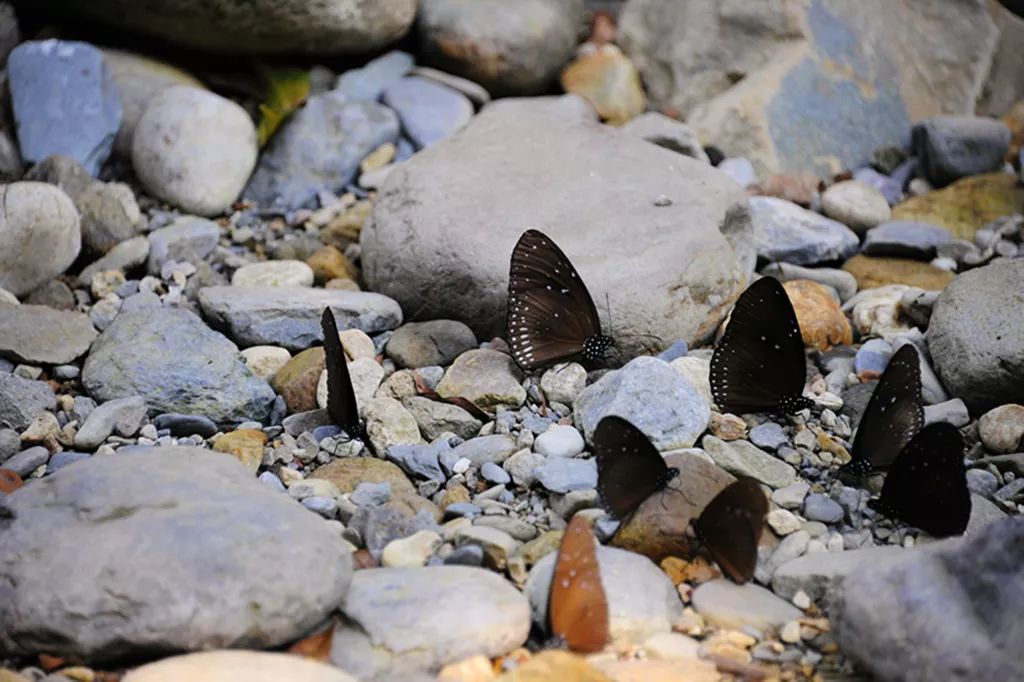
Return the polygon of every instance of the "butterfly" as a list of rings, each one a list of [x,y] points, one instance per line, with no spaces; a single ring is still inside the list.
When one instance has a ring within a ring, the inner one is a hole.
[[[756,566],[758,545],[768,510],[768,501],[758,482],[751,478],[742,477],[726,487],[711,500],[695,522],[696,533],[722,571],[733,581],[740,584],[750,581],[753,577]]]
[[[738,299],[723,337],[713,353],[710,372],[710,383],[715,402],[724,412],[741,413],[773,411],[793,413],[812,406],[812,402],[802,395],[806,374],[806,365],[803,340],[793,307],[782,285],[774,278],[766,277],[751,284]]]
[[[665,488],[680,472],[677,468],[667,466],[663,457],[646,436],[630,422],[617,416],[606,416],[599,423],[592,438],[598,469],[598,491],[603,504],[616,519],[623,519],[633,513],[642,502],[656,492]]]
[[[614,342],[611,337],[603,335],[596,307],[584,283],[567,257],[546,235],[536,230],[527,230],[519,239],[511,255],[508,293],[507,328],[513,358],[523,370],[533,370],[561,361],[578,360],[591,364],[601,361]]]
[[[329,307],[323,311],[321,322],[324,338],[324,346],[327,375],[327,412],[332,423],[342,428],[348,437],[366,441],[365,425],[361,422],[344,350],[333,313]]]
[[[850,462],[843,466],[841,472],[857,476],[866,474],[873,470],[888,468],[907,444],[924,424],[921,377],[918,353],[912,344],[906,344],[892,356],[873,393],[860,421],[853,443]]]
[[[570,522],[561,541],[554,569],[549,600],[549,617],[552,633],[564,641],[570,650],[585,653],[601,651],[609,640],[609,619],[607,599],[602,585],[595,547],[595,538],[589,525],[581,515],[575,515]]]
[[[971,501],[966,479],[966,470],[963,459],[964,443],[959,431],[954,425],[939,422],[926,426],[915,435],[895,459],[887,475],[879,498],[869,502],[869,506],[882,514],[899,519],[936,537],[962,534],[967,527],[971,510]]]

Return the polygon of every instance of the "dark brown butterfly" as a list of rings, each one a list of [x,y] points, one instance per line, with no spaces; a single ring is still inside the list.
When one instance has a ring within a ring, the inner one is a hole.
[[[695,522],[695,529],[698,537],[727,577],[740,585],[752,579],[756,568],[758,545],[768,510],[768,501],[758,482],[750,478],[740,478],[719,492],[705,508]]]
[[[907,343],[892,356],[873,393],[860,421],[853,443],[850,462],[842,467],[842,473],[856,476],[863,475],[875,470],[888,468],[904,448],[923,426],[924,416],[919,356],[913,345]]]
[[[724,411],[738,414],[754,412],[777,411],[793,413],[812,406],[812,402],[802,394],[806,376],[806,365],[803,340],[793,307],[782,285],[774,278],[766,277],[755,282],[743,292],[737,301],[723,337],[715,350],[711,361],[710,382],[715,403]]]
[[[332,423],[343,429],[348,437],[366,441],[365,425],[360,421],[358,409],[344,350],[333,313],[329,307],[323,311],[321,322],[324,338],[325,359],[327,372],[327,412]]]
[[[645,435],[631,423],[617,416],[607,416],[600,421],[594,432],[592,440],[598,468],[598,492],[605,507],[616,519],[623,519],[632,513],[640,504],[654,493],[665,488],[679,472],[677,468],[667,466],[663,457]]]
[[[508,338],[514,360],[523,370],[533,370],[562,361],[579,360],[591,364],[601,361],[608,348],[614,344],[613,338],[602,334],[597,310],[583,281],[564,253],[544,234],[536,230],[527,230],[520,238],[513,250],[510,262],[507,314]]]
[[[572,518],[562,538],[553,573],[549,601],[549,617],[552,633],[564,641],[570,650],[585,653],[601,651],[609,641],[609,619],[607,599],[601,580],[595,548],[595,539],[590,526],[580,514]]]
[[[963,457],[964,443],[958,428],[948,423],[935,423],[922,428],[902,450],[893,463],[887,475],[879,498],[868,503],[871,508],[921,529],[936,537],[962,534],[967,527],[971,510],[971,502]]]

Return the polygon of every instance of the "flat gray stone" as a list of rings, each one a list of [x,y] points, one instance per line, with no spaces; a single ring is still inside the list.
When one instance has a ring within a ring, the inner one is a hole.
[[[402,322],[402,311],[394,300],[377,293],[302,287],[249,287],[216,286],[200,289],[199,304],[210,323],[243,347],[258,345],[276,345],[295,352],[324,343],[320,321],[324,308],[330,306],[340,329],[358,329],[371,334],[396,328]]]
[[[33,364],[58,365],[70,363],[88,351],[89,347],[98,334],[87,315],[77,312],[58,310],[45,306],[21,305],[17,306],[0,306],[0,357],[6,357],[17,362]]]
[[[6,426],[20,432],[26,428],[35,416],[45,411],[55,411],[56,401],[53,391],[47,383],[27,379],[4,372],[0,372],[0,427]]]
[[[94,409],[80,426],[74,437],[74,447],[86,450],[91,450],[97,447],[116,430],[121,437],[134,436],[147,414],[148,409],[145,399],[140,396],[131,396],[105,402]]]
[[[453,449],[450,454],[452,463],[462,458],[467,458],[475,466],[480,466],[485,462],[502,463],[518,449],[515,439],[508,435],[496,434],[470,439]]]
[[[334,530],[290,499],[267,488],[233,457],[193,447],[142,448],[127,455],[96,457],[67,466],[55,475],[31,482],[3,500],[8,511],[0,538],[0,581],[6,596],[0,603],[0,648],[14,655],[31,655],[41,649],[66,658],[103,661],[148,651],[191,650],[222,647],[267,648],[281,646],[307,634],[341,604],[353,572],[346,544]],[[280,560],[283,547],[290,560]]]
[[[791,604],[768,590],[753,583],[738,585],[726,579],[722,578],[702,583],[692,594],[692,606],[708,623],[725,628],[738,629],[748,625],[762,631],[780,628],[784,624],[799,618],[804,614]]]
[[[477,347],[477,340],[471,329],[463,323],[455,320],[432,320],[424,322],[413,322],[407,323],[396,329],[388,341],[384,352],[401,367],[416,368],[430,366],[446,366],[452,363],[461,353]]]
[[[743,440],[731,441],[724,441],[708,434],[701,442],[703,448],[718,466],[735,475],[751,477],[773,488],[781,488],[796,482],[796,471],[791,465],[763,451],[748,441]]]
[[[111,270],[119,270],[123,272],[127,272],[145,263],[149,255],[150,245],[148,238],[144,236],[138,236],[124,241],[115,246],[106,254],[83,269],[78,278],[78,282],[81,286],[88,287],[96,273]]]
[[[347,622],[336,627],[331,648],[331,662],[362,680],[382,676],[406,679],[419,672],[434,674],[442,665],[477,655],[493,658],[507,653],[525,643],[530,630],[530,608],[526,598],[502,576],[487,570],[465,566],[438,566],[432,567],[364,569],[355,573],[341,609]]]
[[[220,227],[213,221],[194,216],[182,216],[166,226],[153,231],[148,235],[149,245],[147,268],[150,274],[159,275],[162,267],[167,261],[185,261],[196,265],[215,249],[220,237]]]
[[[750,207],[758,256],[773,261],[781,261],[798,265],[812,265],[824,262],[843,260],[855,254],[859,247],[859,240],[856,234],[842,223],[805,209],[789,201],[773,197],[758,196],[750,198]]]
[[[29,475],[41,466],[47,463],[50,458],[50,453],[44,446],[34,446],[21,451],[8,459],[4,463],[4,468],[11,470],[23,478],[28,478]]]
[[[597,487],[598,473],[595,459],[577,459],[557,457],[545,459],[533,472],[538,482],[546,489],[554,493],[562,494],[578,490],[591,490]]]
[[[953,241],[954,237],[950,231],[942,227],[928,223],[913,221],[897,220],[883,223],[867,231],[862,250],[864,254],[929,260],[935,257],[937,248],[946,243]]]

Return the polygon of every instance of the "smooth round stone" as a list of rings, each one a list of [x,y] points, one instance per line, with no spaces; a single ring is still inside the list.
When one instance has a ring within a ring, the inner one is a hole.
[[[338,506],[336,501],[332,498],[320,496],[311,496],[301,500],[302,506],[311,511],[327,519],[332,519],[336,517],[338,512]]]
[[[826,523],[836,523],[843,519],[844,513],[842,506],[838,503],[827,496],[819,493],[812,493],[805,498],[803,508],[803,514],[808,520]]]
[[[953,236],[947,229],[929,223],[899,220],[886,222],[868,230],[863,245],[863,254],[915,258],[926,260],[934,258],[940,245],[953,241]]]
[[[465,517],[472,518],[482,513],[481,508],[474,504],[467,502],[459,502],[448,505],[445,509],[445,517],[450,518]]]
[[[685,340],[678,340],[674,342],[666,349],[657,355],[658,358],[666,362],[670,363],[679,358],[687,356],[688,351],[688,347]]]
[[[443,560],[446,565],[452,565],[479,566],[483,563],[484,555],[483,549],[477,545],[464,545],[464,546],[456,548]]]
[[[263,346],[253,346],[242,350],[241,354],[246,364],[255,376],[270,381],[279,370],[286,365],[292,356],[287,349],[275,346],[261,345]]]
[[[767,522],[774,532],[781,537],[800,530],[802,523],[796,515],[786,509],[777,509],[770,512],[767,517]]]
[[[891,219],[891,209],[885,197],[878,189],[856,180],[847,180],[828,187],[821,195],[822,207],[826,215],[845,224],[856,232],[860,233]]]
[[[314,274],[312,268],[304,262],[296,260],[276,260],[247,264],[235,271],[231,281],[232,286],[297,286],[308,287],[314,284]]]
[[[509,473],[504,470],[501,466],[493,462],[485,462],[481,467],[480,472],[482,477],[486,480],[494,484],[505,485],[509,483],[512,479]]]
[[[987,449],[993,452],[1001,454],[1019,452],[1024,436],[1024,405],[1014,404],[1007,404],[993,409],[985,413],[978,422],[978,430],[979,436]]]
[[[533,448],[537,453],[549,457],[573,457],[580,453],[584,450],[585,444],[582,436],[574,427],[565,425],[554,425],[536,438]]]
[[[870,339],[859,348],[854,359],[854,372],[858,374],[867,372],[879,375],[884,371],[893,353],[892,345],[882,339]]]
[[[810,488],[809,484],[801,481],[774,491],[771,496],[772,501],[779,506],[785,509],[796,509],[800,508]]]
[[[157,416],[153,421],[154,426],[159,430],[168,430],[171,435],[178,438],[193,435],[197,435],[206,438],[212,437],[218,430],[216,423],[206,417],[199,415],[190,415],[174,413],[166,413]]]
[[[24,296],[64,272],[75,260],[81,249],[80,216],[69,196],[58,187],[40,182],[15,182],[4,186],[4,209],[0,217],[0,287],[17,297]]]
[[[477,339],[471,329],[463,323],[455,320],[432,320],[424,322],[413,322],[405,324],[395,330],[386,345],[386,354],[400,366],[414,368],[438,365],[449,365],[461,354],[476,347]]]
[[[279,477],[270,471],[265,471],[258,476],[258,480],[272,490],[279,492],[286,492],[286,489],[283,483]]]
[[[540,384],[541,389],[548,400],[570,406],[574,403],[575,399],[586,386],[587,371],[580,363],[557,364],[545,371],[541,377]]]
[[[124,682],[180,682],[187,680],[194,682],[278,682],[284,680],[307,682],[355,682],[355,678],[337,667],[316,661],[307,657],[284,653],[224,650],[185,654],[163,659],[132,670],[123,678]]]
[[[999,481],[995,474],[985,469],[969,469],[966,474],[968,488],[974,493],[984,497],[991,498],[999,488]]]
[[[154,98],[138,122],[132,144],[132,162],[139,179],[150,193],[186,211],[200,215],[209,216],[225,212],[239,195],[255,166],[257,155],[256,130],[247,112],[234,102],[207,91],[185,86],[176,86],[164,90]]]
[[[783,445],[788,444],[789,440],[782,426],[773,422],[766,422],[751,429],[749,433],[749,440],[755,445],[760,448],[771,450],[776,450]]]
[[[332,438],[341,434],[343,430],[337,426],[332,424],[319,426],[312,430],[312,435],[314,440],[319,443],[328,438]]]
[[[526,399],[526,393],[521,384],[523,374],[509,355],[494,350],[482,349],[474,349],[461,354],[448,369],[436,389],[438,394],[446,398],[460,396],[485,409],[492,407],[506,406],[516,408],[522,405]]]
[[[758,179],[756,171],[749,159],[742,157],[730,157],[722,160],[716,167],[730,177],[742,187],[746,187],[753,184],[757,183]]]
[[[408,76],[402,78],[384,91],[382,98],[383,103],[397,112],[401,121],[403,130],[418,148],[425,148],[453,134],[467,123],[473,115],[473,105],[462,93],[429,79],[418,76]]]
[[[79,452],[72,452],[67,451],[56,453],[52,456],[47,464],[47,474],[52,474],[61,469],[71,464],[87,459],[91,456],[89,453]]]
[[[391,541],[385,546],[381,555],[381,565],[385,567],[408,567],[423,566],[441,544],[443,540],[438,533],[427,530],[421,530],[407,537]]]

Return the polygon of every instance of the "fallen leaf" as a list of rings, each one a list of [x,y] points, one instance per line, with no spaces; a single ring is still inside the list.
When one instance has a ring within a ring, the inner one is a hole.
[[[332,645],[334,630],[335,631],[333,618],[324,629],[317,633],[295,642],[288,649],[288,653],[325,662],[329,660]]]
[[[264,147],[284,121],[305,102],[310,90],[309,75],[306,70],[290,68],[269,67],[257,64],[257,69],[264,79],[266,87],[264,96],[265,101],[259,104],[260,118],[257,131],[259,147]]]
[[[8,494],[23,486],[23,480],[17,473],[9,469],[0,468],[0,493]]]
[[[563,536],[557,557],[552,579],[549,608],[551,629],[553,634],[566,642],[570,650],[585,653],[601,651],[609,641],[609,619],[607,599],[602,585],[595,546],[596,542],[592,529],[583,516],[575,515],[570,522]]]

